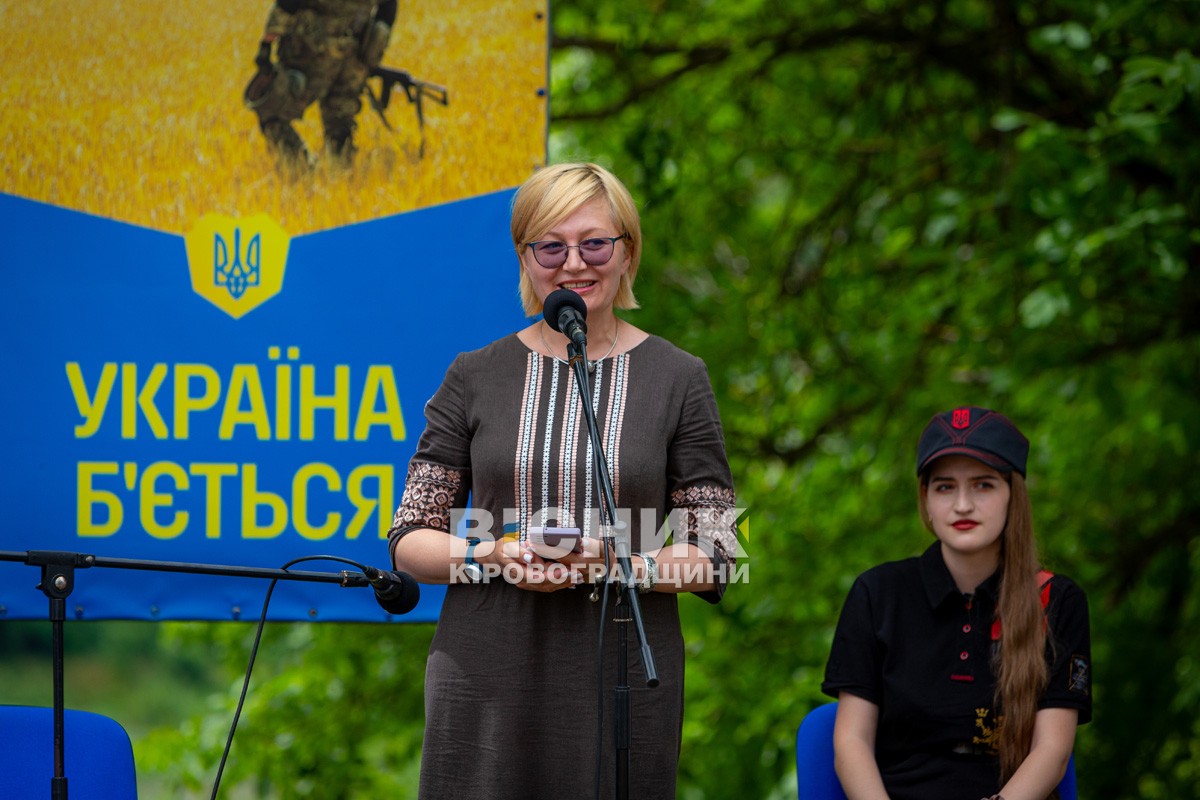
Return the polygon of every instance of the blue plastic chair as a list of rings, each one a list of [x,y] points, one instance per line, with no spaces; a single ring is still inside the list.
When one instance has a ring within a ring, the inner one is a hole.
[[[796,753],[798,794],[799,800],[847,800],[834,768],[833,730],[837,707],[837,703],[833,702],[814,707],[803,719],[797,732]]]
[[[64,749],[64,768],[69,800],[137,800],[135,765],[131,741],[125,729],[116,721],[100,714],[69,709],[64,711],[63,729]],[[35,800],[51,797],[54,769],[54,742],[53,709],[48,707],[0,705],[0,797]]]
[[[836,701],[815,707],[804,717],[797,732],[796,751],[798,800],[847,800],[842,788],[834,767],[833,731],[837,708]],[[1057,787],[1061,800],[1077,800],[1077,790],[1073,753],[1069,760],[1064,777]]]

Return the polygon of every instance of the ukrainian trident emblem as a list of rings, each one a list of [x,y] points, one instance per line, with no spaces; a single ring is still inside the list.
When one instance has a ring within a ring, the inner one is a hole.
[[[263,214],[237,219],[223,215],[206,214],[186,237],[189,267],[194,291],[234,318],[239,318],[279,293],[282,287],[290,237],[268,216]]]
[[[224,286],[235,300],[241,297],[248,287],[259,286],[261,253],[261,233],[256,232],[250,239],[243,254],[241,247],[241,228],[234,226],[232,247],[218,232],[213,234],[214,285]],[[232,261],[230,254],[232,248]]]

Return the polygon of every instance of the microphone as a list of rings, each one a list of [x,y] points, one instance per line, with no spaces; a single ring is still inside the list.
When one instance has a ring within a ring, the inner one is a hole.
[[[568,289],[557,289],[545,299],[543,315],[547,323],[553,330],[564,334],[581,348],[586,348],[586,321],[587,309],[585,301],[575,292]]]
[[[419,585],[413,578],[405,573],[392,571],[383,571],[370,566],[365,566],[362,571],[369,584],[373,587],[376,599],[380,606],[390,614],[401,615],[409,612],[416,606],[420,595]]]

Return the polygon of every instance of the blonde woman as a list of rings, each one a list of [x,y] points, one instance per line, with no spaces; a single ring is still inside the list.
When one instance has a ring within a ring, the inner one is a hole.
[[[456,359],[426,410],[427,425],[409,468],[405,490],[389,539],[395,566],[424,582],[450,584],[427,662],[425,736],[422,753],[420,798],[552,799],[613,796],[616,766],[611,690],[616,678],[616,626],[588,584],[604,562],[597,528],[599,503],[587,431],[563,336],[540,319],[526,328]],[[632,566],[661,685],[648,689],[634,638],[630,642],[631,742],[629,746],[629,797],[673,799],[681,740],[684,652],[676,595],[690,591],[716,603],[726,586],[736,547],[732,515],[734,496],[717,409],[703,362],[618,316],[616,310],[637,308],[632,289],[643,249],[640,223],[632,197],[613,174],[593,164],[559,164],[539,170],[518,189],[512,209],[512,238],[519,264],[519,292],[527,315],[538,316],[552,291],[573,291],[585,304],[592,397],[619,509],[630,524]],[[588,535],[576,551],[549,554],[532,546],[531,528],[576,527]],[[475,526],[464,537],[453,523],[470,495]],[[659,536],[668,514],[675,524],[670,544]],[[598,635],[603,627],[605,652],[598,652]]]
[[[1046,800],[1064,775],[1077,727],[1091,718],[1090,645],[1087,598],[1068,577],[1040,571],[1025,478],[1029,443],[1012,422],[993,410],[967,406],[933,416],[918,443],[918,507],[922,521],[937,539],[922,556],[875,567],[858,577],[849,594],[838,624],[822,690],[839,700],[834,736],[836,771],[850,800],[978,800]]]

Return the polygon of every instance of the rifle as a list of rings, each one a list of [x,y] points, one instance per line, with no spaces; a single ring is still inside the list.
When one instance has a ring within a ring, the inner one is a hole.
[[[381,81],[380,92],[378,96],[373,92],[369,83],[364,87],[371,105],[389,131],[393,130],[384,112],[388,107],[394,86],[399,85],[404,91],[407,100],[415,106],[421,138],[420,154],[423,158],[425,145],[424,128],[423,99],[427,98],[444,106],[448,106],[448,93],[445,87],[423,81],[415,78],[407,71],[381,66],[371,67],[368,79],[378,77]]]

